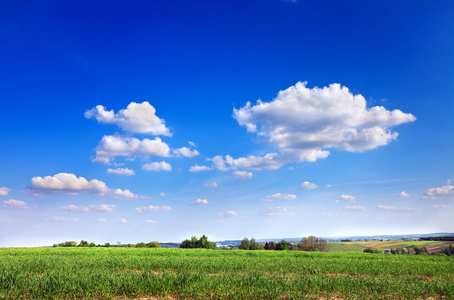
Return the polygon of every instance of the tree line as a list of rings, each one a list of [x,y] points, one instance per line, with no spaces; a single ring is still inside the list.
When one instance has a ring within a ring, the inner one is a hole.
[[[142,248],[161,248],[161,244],[157,241],[153,241],[148,243],[141,242],[136,244],[130,244],[124,245],[119,242],[118,241],[116,245],[113,245],[109,243],[108,242],[102,245],[93,243],[93,242],[89,243],[84,240],[80,240],[82,241],[78,244],[77,242],[73,241],[68,241],[57,244],[54,244],[53,247],[121,247]]]

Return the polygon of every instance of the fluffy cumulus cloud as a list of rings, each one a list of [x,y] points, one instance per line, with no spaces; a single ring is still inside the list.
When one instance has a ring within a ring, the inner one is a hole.
[[[170,211],[171,209],[171,207],[167,206],[155,206],[152,205],[144,207],[136,208],[136,212],[140,213],[145,212],[155,212],[166,211]]]
[[[28,208],[25,202],[20,200],[19,200],[9,199],[11,200],[3,201],[3,206],[8,208],[23,209],[28,209]]]
[[[69,173],[60,173],[53,176],[42,177],[38,176],[32,178],[30,186],[27,188],[33,195],[37,196],[46,193],[62,193],[75,195],[81,193],[95,193],[101,197],[121,199],[135,199],[140,198],[147,199],[148,197],[141,195],[137,195],[133,193],[128,189],[123,190],[119,189],[114,189],[108,188],[104,182],[94,179],[89,181],[82,177],[77,177],[76,175]]]
[[[271,153],[261,157],[251,156],[235,159],[228,157],[214,157],[213,162],[218,169],[230,167],[238,167],[255,170],[268,169],[276,169],[289,162],[315,161],[328,156],[330,148],[352,152],[360,152],[386,145],[397,138],[398,134],[390,129],[394,126],[417,120],[414,115],[397,110],[390,111],[381,106],[367,108],[367,103],[362,95],[353,95],[348,88],[335,83],[323,88],[315,87],[311,89],[306,87],[306,83],[299,82],[295,85],[278,93],[277,97],[271,102],[258,101],[254,106],[249,101],[243,108],[233,110],[233,115],[240,125],[245,126],[248,132],[255,133],[277,149],[280,153]]]
[[[364,211],[366,210],[365,207],[361,206],[347,206],[346,205],[345,210],[352,211]]]
[[[233,175],[235,178],[246,179],[251,179],[253,175],[251,172],[241,171],[237,171],[233,173]]]
[[[439,187],[431,188],[427,190],[423,193],[423,199],[429,199],[433,200],[438,199],[454,199],[454,183],[450,179],[445,186]]]
[[[104,192],[108,190],[105,183],[96,179],[89,181],[82,177],[77,177],[76,175],[69,173],[60,173],[53,176],[49,176],[43,177],[37,176],[32,178],[30,186],[27,188],[34,193],[39,193],[43,192],[48,193],[68,193],[91,192]]]
[[[262,210],[261,214],[267,216],[281,216],[292,215],[292,213],[288,211],[288,209],[284,207],[271,207],[273,208],[269,208]]]
[[[85,116],[87,119],[94,118],[99,122],[104,123],[111,123],[117,125],[124,130],[136,133],[140,133],[158,135],[171,136],[169,130],[165,125],[165,121],[157,116],[156,115],[156,109],[146,101],[142,103],[131,102],[126,109],[121,109],[117,114],[112,110],[108,111],[104,106],[99,105],[85,112]]]
[[[80,206],[70,205],[62,207],[61,210],[75,212],[113,212],[117,206],[113,205],[103,204],[102,205],[98,205]]]
[[[204,199],[198,199],[190,204],[195,205],[207,205],[209,203],[208,200]]]
[[[190,166],[192,167],[188,170],[191,172],[197,172],[209,171],[213,170],[209,167],[207,166],[203,166],[193,165],[195,166]]]
[[[110,191],[115,198],[122,199],[132,199],[143,198],[147,198],[147,197],[139,195],[137,195],[133,193],[128,189],[123,190],[119,189],[115,189]]]
[[[205,186],[203,187],[206,187],[217,188],[218,186],[216,182],[211,182],[203,185]]]
[[[316,184],[306,181],[304,182],[300,185],[300,189],[307,190],[314,189],[318,187]]]
[[[113,169],[111,168],[107,169],[106,173],[111,174],[119,175],[123,175],[128,176],[135,175],[135,171],[127,168],[126,167],[124,168],[119,168]]]
[[[396,207],[392,206],[378,205],[377,208],[378,210],[387,211],[404,212],[414,212],[422,210],[418,208],[402,207]]]
[[[354,196],[348,195],[344,195],[344,194],[340,196],[339,196],[337,200],[335,201],[338,202],[342,201],[345,202],[356,202],[356,198]]]
[[[8,195],[8,194],[10,191],[10,189],[5,187],[0,187],[0,196],[4,196]]]
[[[193,157],[199,155],[199,153],[196,149],[192,150],[186,147],[182,147],[177,149],[172,150],[172,152],[175,156],[180,157],[178,156],[187,157]]]
[[[163,171],[171,171],[172,169],[171,165],[163,161],[159,162],[154,162],[148,163],[142,166],[142,169],[149,171],[156,171],[154,172]]]
[[[277,193],[276,194],[270,195],[263,199],[264,201],[269,202],[276,200],[288,201],[292,201],[296,199],[297,197],[297,196],[293,194]]]
[[[407,198],[410,197],[410,194],[406,193],[408,192],[402,191],[401,192],[399,195],[401,197]]]
[[[107,164],[117,157],[129,157],[127,158],[157,156],[166,157],[170,156],[170,147],[158,137],[151,139],[146,138],[142,140],[132,137],[116,136],[108,135],[103,137],[96,148],[96,154],[93,161]]]

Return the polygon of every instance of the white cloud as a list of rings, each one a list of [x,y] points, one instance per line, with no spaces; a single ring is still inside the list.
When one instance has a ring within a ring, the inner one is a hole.
[[[292,215],[292,213],[288,211],[288,209],[284,207],[272,207],[274,208],[269,208],[262,210],[261,214],[263,215],[270,216],[279,216]]]
[[[222,216],[227,217],[232,217],[237,215],[238,214],[234,211],[230,211],[232,210],[219,214]]]
[[[107,219],[104,218],[100,218],[96,220],[99,222],[107,222]]]
[[[437,208],[447,208],[451,205],[443,204],[433,204],[432,207]]]
[[[7,201],[3,201],[4,205],[2,206],[9,208],[24,209],[28,209],[28,208],[25,202],[23,201],[11,199]]]
[[[126,199],[130,199],[145,198],[149,198],[143,196],[137,195],[133,193],[128,189],[123,190],[119,189],[114,189],[116,190],[112,190],[112,192],[115,198]]]
[[[412,212],[419,211],[422,209],[406,207],[398,208],[393,206],[389,206],[379,205],[377,207],[378,210],[388,211],[405,212]]]
[[[192,167],[188,170],[191,172],[196,172],[209,171],[213,170],[210,167],[206,166],[200,166],[196,165],[194,166],[190,166]]]
[[[107,169],[106,173],[111,174],[120,175],[124,175],[128,176],[135,175],[135,171],[127,168],[126,167],[124,168],[119,168],[113,169],[111,168]]]
[[[233,176],[236,178],[247,179],[251,179],[253,175],[251,172],[241,171],[237,171],[233,173]]]
[[[199,153],[196,149],[192,150],[186,147],[182,147],[177,149],[172,150],[172,151],[175,156],[192,157],[199,155]]]
[[[156,116],[156,109],[146,101],[142,103],[131,102],[126,109],[121,109],[116,115],[113,110],[107,111],[105,107],[101,105],[98,105],[90,110],[87,110],[84,115],[87,119],[94,118],[99,122],[106,123],[112,123],[117,125],[124,130],[136,133],[143,133],[157,135],[171,136],[169,130],[165,125],[165,121]]]
[[[190,204],[195,205],[207,205],[209,203],[208,200],[204,199],[198,199]]]
[[[431,200],[439,199],[450,198],[454,198],[454,186],[452,185],[448,185],[441,187],[431,188],[427,190],[423,193],[423,199],[433,199]]]
[[[147,220],[145,220],[144,223],[155,224],[156,222],[156,221],[149,219]]]
[[[410,197],[410,194],[406,193],[408,192],[402,191],[401,192],[399,195],[400,197],[404,197],[405,198]]]
[[[261,170],[265,169],[270,170],[274,170],[278,169],[283,165],[293,160],[286,156],[280,155],[277,153],[269,153],[262,157],[251,155],[247,157],[242,157],[235,159],[229,155],[226,155],[225,157],[218,155],[211,159],[216,169],[224,171],[230,169],[236,169],[241,168],[253,170]]]
[[[361,206],[347,206],[346,205],[345,210],[354,211],[364,211],[366,210],[365,207]]]
[[[197,147],[196,144],[191,141],[189,141],[188,144],[193,147]]]
[[[49,221],[67,222],[76,222],[80,220],[77,218],[70,218],[62,216],[56,216],[51,218],[47,218],[44,220]]]
[[[95,179],[88,181],[83,177],[77,177],[76,175],[69,173],[60,173],[53,176],[40,177],[38,176],[32,178],[31,183],[28,189],[33,195],[38,195],[42,193],[63,193],[77,195],[78,193],[85,192],[97,193],[98,196],[107,197],[111,197],[121,199],[134,199],[139,198],[148,199],[149,197],[134,194],[128,189],[123,190],[119,189],[109,189],[104,182]]]
[[[218,186],[216,182],[211,182],[206,184],[205,183],[204,187],[208,187],[217,188]]]
[[[145,207],[136,208],[136,212],[140,213],[145,212],[153,212],[166,211],[170,211],[171,209],[171,207],[167,206],[160,206],[162,207],[150,205]]]
[[[163,192],[162,191],[159,195],[162,197],[165,197],[167,194]]]
[[[356,198],[354,196],[348,195],[344,195],[344,194],[340,196],[339,196],[337,200],[335,201],[338,202],[342,201],[347,202],[356,202]]]
[[[4,187],[0,187],[0,196],[4,196],[8,195],[8,194],[10,190],[9,188]]]
[[[116,207],[115,205],[101,204],[103,205],[98,205],[80,206],[70,205],[62,207],[61,210],[64,210],[74,212],[91,212],[100,211],[109,212],[113,212]]]
[[[119,222],[123,223],[127,223],[127,220],[123,218],[119,220],[121,221]]]
[[[83,177],[77,177],[76,175],[69,173],[60,173],[53,176],[48,176],[44,177],[37,176],[32,178],[30,186],[28,189],[35,193],[45,192],[46,193],[68,193],[91,192],[103,192],[108,190],[105,183],[96,179],[88,181]]]
[[[277,97],[271,102],[258,101],[254,106],[249,102],[243,107],[239,109],[234,109],[233,115],[240,125],[245,126],[249,132],[256,132],[258,136],[264,138],[273,146],[278,149],[280,153],[271,153],[264,157],[249,156],[231,160],[231,165],[240,164],[242,168],[259,170],[264,169],[276,169],[287,163],[297,161],[308,161],[312,162],[318,159],[327,157],[329,153],[326,149],[332,148],[352,152],[361,152],[386,145],[397,138],[397,132],[391,131],[391,127],[417,120],[413,115],[404,113],[399,110],[388,111],[382,106],[367,108],[367,103],[362,95],[353,95],[346,87],[336,84],[321,88],[307,88],[305,83],[299,83],[283,91],[279,92]],[[225,168],[228,158],[223,161],[218,158],[212,159],[218,169]]]
[[[96,148],[96,155],[93,161],[108,164],[116,157],[125,157],[132,159],[137,156],[144,157],[153,156],[170,157],[170,147],[158,137],[151,139],[146,138],[142,140],[132,137],[105,135],[101,140]]]
[[[142,169],[149,171],[156,171],[154,172],[163,171],[171,171],[172,169],[171,165],[163,161],[159,162],[154,162],[143,165]]]
[[[297,197],[296,195],[292,194],[275,193],[277,194],[269,195],[266,199],[262,199],[265,201],[270,202],[274,200],[292,201],[296,199]]]
[[[454,179],[450,179],[452,180],[448,180],[446,184],[449,185],[454,184]]]
[[[307,181],[303,182],[300,186],[300,189],[308,190],[317,188],[318,186],[316,184],[308,182],[309,181]]]

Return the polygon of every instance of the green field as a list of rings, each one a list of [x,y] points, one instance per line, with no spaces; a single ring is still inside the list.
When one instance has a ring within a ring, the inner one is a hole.
[[[341,242],[329,242],[327,246],[328,252],[350,252],[348,251],[363,252],[367,248],[372,248],[384,250],[393,248],[402,247],[418,246],[419,247],[424,246],[428,249],[430,253],[435,252],[440,252],[450,244],[454,244],[454,242],[440,241],[416,241],[412,240],[408,241],[400,240],[389,240],[387,241],[363,241]]]
[[[139,298],[202,299],[206,298],[221,299],[303,299],[337,298],[352,299],[392,299],[396,298],[411,299],[441,298],[454,299],[454,260],[450,257],[437,256],[393,255],[357,253],[323,253],[292,251],[263,251],[187,249],[109,248],[0,248],[0,299],[114,299]]]

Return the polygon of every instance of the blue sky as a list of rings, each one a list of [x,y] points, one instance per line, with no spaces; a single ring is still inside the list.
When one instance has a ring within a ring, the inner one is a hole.
[[[36,246],[83,239],[100,243],[136,243],[142,241],[180,241],[191,236],[206,234],[211,240],[292,237],[311,235],[328,236],[444,232],[453,232],[454,166],[452,151],[454,144],[454,55],[454,4],[450,1],[282,1],[278,0],[232,1],[154,1],[79,2],[45,1],[40,3],[4,1],[0,4],[0,102],[0,246]]]

